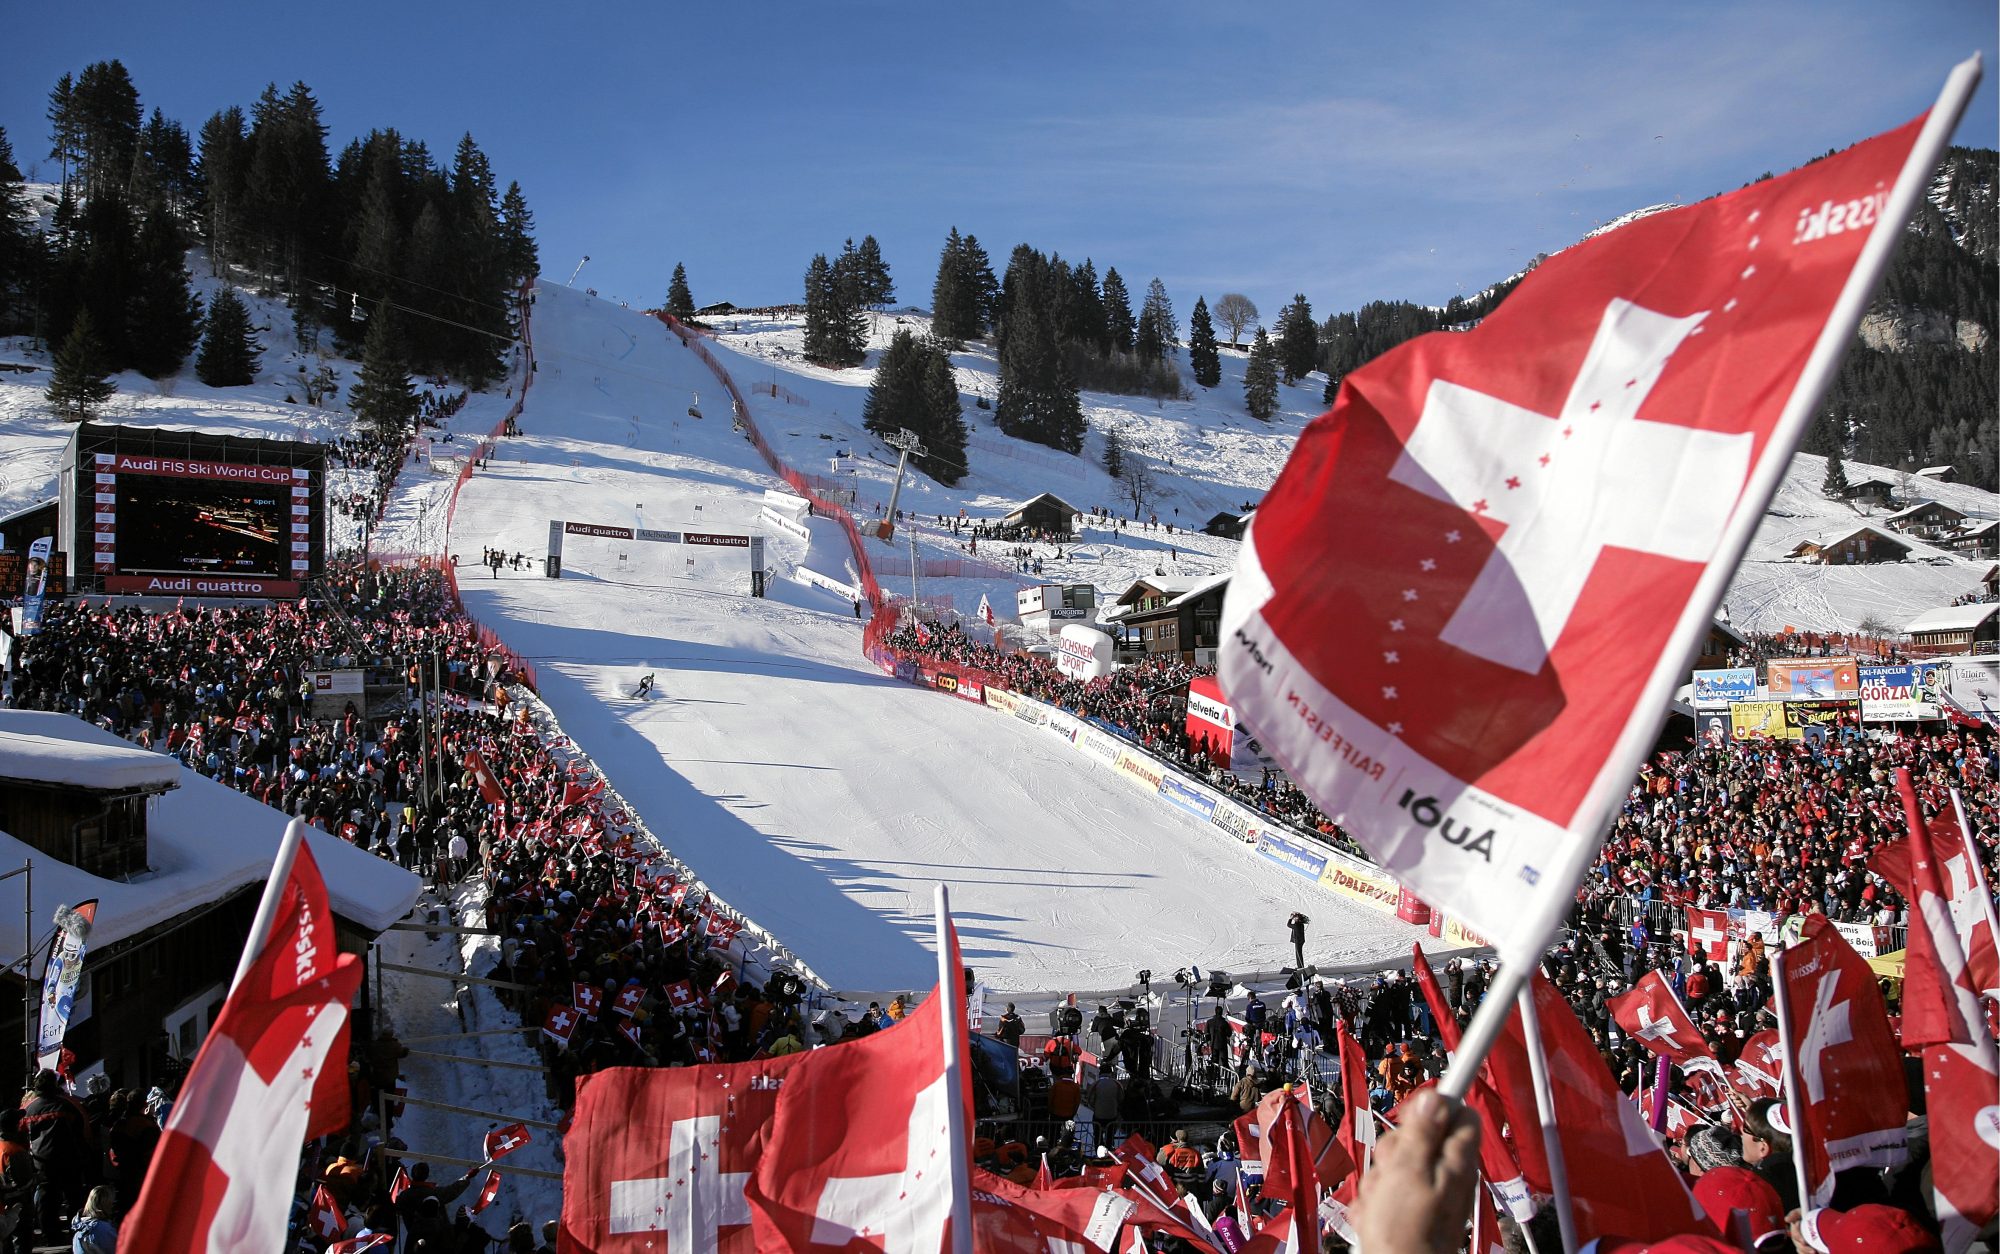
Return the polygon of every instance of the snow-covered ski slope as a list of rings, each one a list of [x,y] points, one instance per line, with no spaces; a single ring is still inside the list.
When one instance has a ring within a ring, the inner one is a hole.
[[[995,990],[1025,994],[1127,987],[1139,968],[1271,969],[1286,961],[1285,915],[1300,907],[1315,917],[1311,958],[1327,963],[1385,962],[1406,950],[1414,929],[1367,908],[1338,901],[1193,818],[1177,816],[1019,721],[889,680],[859,655],[860,625],[847,601],[779,578],[767,599],[749,599],[744,556],[702,557],[691,579],[682,547],[567,540],[564,579],[507,571],[496,579],[470,565],[485,545],[540,555],[551,518],[630,526],[641,504],[648,528],[729,531],[754,526],[764,489],[779,486],[728,418],[711,374],[656,321],[571,290],[544,284],[533,313],[539,372],[516,437],[463,490],[452,534],[468,608],[537,665],[543,698],[661,838],[727,900],[770,930],[833,986],[848,990],[918,989],[932,982],[930,884],[950,881],[966,957]],[[837,529],[820,522],[809,560],[837,572],[847,548]],[[806,543],[778,532],[769,539],[778,568],[807,558]],[[660,693],[644,701],[632,695],[644,673],[657,673]],[[685,413],[698,390],[704,419]]]

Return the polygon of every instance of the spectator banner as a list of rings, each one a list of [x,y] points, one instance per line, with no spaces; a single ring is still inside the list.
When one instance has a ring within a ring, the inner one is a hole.
[[[1343,816],[1389,873],[1515,953],[1546,945],[1657,730],[1772,495],[1963,105],[1970,69],[1956,75],[1947,108],[1784,175],[1697,204],[1642,218],[1554,255],[1472,332],[1419,336],[1346,376],[1332,410],[1307,426],[1247,532],[1224,607],[1218,677],[1241,715],[1323,812]],[[1800,675],[1797,696],[1855,698],[1859,679],[1846,659],[1844,692]]]
[[[1943,693],[1964,713],[1981,719],[1990,724],[2000,724],[2000,660],[1985,658],[1954,658],[1945,663]],[[1925,666],[1923,670],[1928,673],[1933,667]]]
[[[1158,762],[1142,752],[1127,749],[1121,751],[1113,765],[1115,770],[1123,777],[1149,793],[1158,794],[1165,768]]]
[[[1766,694],[1772,701],[1802,701],[1857,700],[1860,694],[1859,669],[1854,658],[1835,659],[1775,659],[1766,663]]]
[[[1882,946],[1887,934],[1887,928],[1861,923],[1834,922],[1834,926],[1855,952],[1865,958],[1879,957],[1884,951]]]
[[[1017,711],[1021,703],[1019,698],[1010,690],[989,684],[984,691],[985,704],[1006,714],[1012,714]]]
[[[1319,880],[1326,870],[1328,859],[1324,851],[1312,848],[1302,839],[1290,837],[1267,828],[1260,832],[1256,847],[1259,855],[1309,879]]]
[[[1206,790],[1185,781],[1175,774],[1165,774],[1162,778],[1159,788],[1159,795],[1171,804],[1189,812],[1206,821],[1211,819],[1219,800]]]
[[[25,638],[38,634],[45,603],[47,583],[47,571],[53,543],[53,536],[43,536],[32,541],[29,547],[23,595],[21,633]]]
[[[1733,702],[1729,708],[1730,734],[1732,739],[1742,741],[1761,737],[1774,740],[1794,737],[1796,730],[1788,726],[1782,703],[1775,701],[1757,701],[1753,702]]]
[[[1802,739],[1816,746],[1822,743],[1842,718],[1854,713],[1854,704],[1847,702],[1826,702],[1822,703],[1795,702],[1783,704],[1783,708],[1788,738]]]
[[[1061,672],[1073,678],[1086,681],[1110,674],[1113,668],[1111,638],[1102,632],[1073,623],[1063,628],[1056,640],[1055,664]]]
[[[1729,740],[1731,733],[1731,721],[1729,713],[1725,711],[1698,711],[1695,717],[1697,739],[1703,742],[1720,743]]]
[[[1757,684],[1755,668],[1750,667],[1693,671],[1692,704],[1696,710],[1724,710],[1733,702],[1752,700],[1756,695]]]
[[[1863,666],[1859,667],[1861,714],[1864,722],[1914,721],[1941,718],[1942,713],[1935,701],[1936,668],[1905,664],[1894,666]]]
[[[1323,888],[1393,914],[1399,905],[1401,892],[1400,885],[1386,873],[1355,860],[1331,857],[1326,859],[1318,880]]]
[[[97,899],[90,899],[72,908],[59,906],[55,915],[56,929],[46,958],[37,1045],[38,1065],[47,1070],[55,1067],[74,1007],[88,937],[97,909]]]

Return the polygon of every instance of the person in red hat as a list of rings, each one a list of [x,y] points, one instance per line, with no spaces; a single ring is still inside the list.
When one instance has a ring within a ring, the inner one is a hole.
[[[1885,1205],[1865,1204],[1844,1212],[1827,1208],[1795,1212],[1789,1217],[1794,1245],[1800,1252],[1825,1254],[1937,1254],[1942,1248],[1937,1238],[1906,1211]]]
[[[1720,1237],[1731,1238],[1732,1214],[1740,1210],[1748,1216],[1748,1235],[1754,1247],[1762,1249],[1767,1241],[1780,1243],[1771,1248],[1782,1248],[1788,1234],[1781,1197],[1768,1181],[1744,1164],[1738,1135],[1720,1126],[1706,1125],[1691,1130],[1686,1139],[1688,1174],[1694,1177],[1693,1194]]]

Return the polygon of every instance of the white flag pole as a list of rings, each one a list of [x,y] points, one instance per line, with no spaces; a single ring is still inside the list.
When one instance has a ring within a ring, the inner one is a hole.
[[[1808,1177],[1804,1142],[1807,1130],[1806,1112],[1798,1079],[1799,1061],[1796,1046],[1796,1032],[1784,970],[1785,944],[1782,938],[1769,960],[1773,986],[1773,1002],[1778,1020],[1781,1047],[1783,1104],[1791,1129],[1790,1139],[1800,1207],[1809,1207],[1813,1199]]]
[[[1542,1140],[1549,1167],[1564,1254],[1577,1254],[1578,1244],[1573,1214],[1571,1193],[1539,1026],[1532,982],[1523,985],[1518,995]]]
[[[973,1254],[968,1127],[963,1099],[965,1062],[959,1049],[966,1029],[963,972],[954,961],[948,887],[940,881],[934,891],[944,1074],[951,1183],[952,1254]]]
[[[1996,914],[1995,901],[1987,880],[1976,843],[1970,830],[1959,789],[1954,786],[1950,792],[1966,855],[1975,898],[1980,904],[1997,946],[2000,945],[2000,914]],[[1970,956],[1972,946],[1971,937],[1967,934],[1964,940],[1966,952]]]
[[[1634,709],[1662,709],[1736,571],[1789,464],[1789,453],[1802,437],[1853,338],[1875,290],[1981,76],[1981,56],[1975,54],[1952,69],[1896,179],[1886,205],[1861,250],[1773,430],[1770,449],[1754,467],[1728,523]],[[1629,721],[1578,810],[1569,841],[1542,877],[1563,889],[1530,899],[1518,951],[1510,950],[1464,1036],[1459,1053],[1437,1087],[1444,1095],[1461,1100],[1539,958],[1553,941],[1631,783],[1632,771],[1656,736],[1659,719],[1636,716]]]
[[[295,816],[288,824],[277,852],[270,878],[266,884],[231,985],[232,994],[246,976],[261,952],[271,932],[303,840],[303,819]]]

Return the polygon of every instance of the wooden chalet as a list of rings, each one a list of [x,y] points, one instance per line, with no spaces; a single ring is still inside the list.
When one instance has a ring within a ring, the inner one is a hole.
[[[1002,518],[998,525],[1004,533],[1009,529],[1019,532],[1039,532],[1066,539],[1074,534],[1075,520],[1082,512],[1050,493],[1043,493],[1018,506]]]
[[[1930,540],[1946,539],[1961,530],[1967,520],[1967,515],[1962,511],[1934,500],[1923,500],[1886,516],[1880,521],[1895,530]]]
[[[1927,611],[1906,625],[1905,630],[1911,637],[1910,653],[1922,657],[1992,652],[2000,648],[2000,601],[1939,608]]]
[[[1813,539],[1800,542],[1790,553],[1791,558],[1831,565],[1866,564],[1902,561],[1912,550],[1912,545],[1871,525],[1863,525],[1825,539]]]
[[[1989,520],[1964,528],[1948,539],[1941,541],[1941,545],[1968,558],[1985,558],[2000,557],[2000,521]]]
[[[1135,580],[1105,616],[1123,638],[1125,652],[1151,658],[1165,654],[1196,665],[1212,663],[1219,645],[1221,609],[1230,574],[1205,577],[1155,576]]]
[[[1848,483],[1842,494],[1844,499],[1863,503],[1890,504],[1893,500],[1897,485],[1888,480],[1872,476]]]

